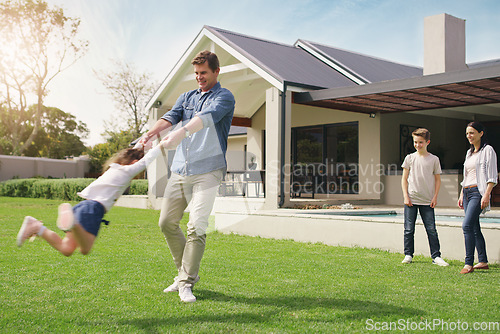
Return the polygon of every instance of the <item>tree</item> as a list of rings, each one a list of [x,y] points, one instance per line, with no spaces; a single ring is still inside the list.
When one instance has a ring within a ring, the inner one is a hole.
[[[49,107],[44,107],[41,122],[41,130],[39,131],[35,140],[35,144],[28,149],[34,148],[37,156],[59,159],[69,156],[79,156],[87,149],[81,139],[85,139],[88,135],[89,131],[85,123],[76,120],[76,117],[57,108]],[[36,155],[25,154],[31,156]]]
[[[83,153],[87,149],[80,139],[88,137],[89,131],[85,123],[76,120],[76,117],[57,108],[42,106],[42,114],[40,118],[41,127],[33,141],[32,145],[27,148],[23,154],[27,156],[38,157],[45,157],[59,159],[68,156],[77,156]],[[0,141],[0,154],[13,154],[13,149],[11,143],[4,139],[12,136],[12,129],[5,120],[9,118],[5,110],[0,108],[0,134],[3,138]],[[19,127],[15,131],[19,132],[19,137],[21,141],[26,141],[32,132],[34,125],[34,117],[37,107],[35,104],[26,109],[27,120]]]
[[[40,129],[44,98],[48,93],[48,85],[57,75],[77,61],[86,51],[88,43],[78,38],[79,19],[65,16],[63,10],[58,7],[50,8],[44,0],[21,0],[13,1],[7,0],[0,4],[0,102],[7,113],[11,117],[7,120],[12,128],[11,136],[7,139],[11,146],[15,155],[19,155],[32,145]],[[33,100],[36,106],[32,129],[27,139],[22,142],[23,132],[23,125],[27,120],[29,100]]]
[[[135,138],[133,134],[129,131],[124,130],[115,132],[108,130],[103,134],[107,137],[107,142],[98,144],[86,150],[86,152],[89,156],[90,160],[90,174],[94,177],[96,177],[103,171],[102,168],[106,161],[119,151],[130,146],[130,144]]]
[[[89,173],[88,177],[98,177],[103,171],[103,167],[105,163],[116,151],[112,151],[111,145],[108,143],[100,143],[88,148],[86,152],[90,159],[90,164]]]
[[[114,132],[130,131],[134,138],[138,138],[147,122],[148,112],[145,107],[149,99],[154,93],[158,85],[150,79],[152,75],[149,73],[138,73],[134,65],[117,61],[113,61],[115,70],[110,72],[95,72],[115,102],[119,111],[124,115],[125,124],[112,124],[108,123],[108,131]]]

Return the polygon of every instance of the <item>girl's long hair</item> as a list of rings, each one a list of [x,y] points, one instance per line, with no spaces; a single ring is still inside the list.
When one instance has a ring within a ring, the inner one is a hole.
[[[483,134],[481,138],[480,146],[478,150],[479,151],[486,145],[488,144],[487,136],[486,135],[486,131],[483,124],[479,122],[470,122],[467,126],[467,127],[471,127],[478,131],[479,132],[483,132]],[[471,152],[475,153],[475,148],[473,144],[471,144]]]
[[[135,160],[140,160],[144,155],[144,150],[142,149],[127,148],[122,150],[121,150],[109,159],[108,159],[104,165],[104,171],[106,171],[112,163],[116,163],[122,165],[129,165]]]

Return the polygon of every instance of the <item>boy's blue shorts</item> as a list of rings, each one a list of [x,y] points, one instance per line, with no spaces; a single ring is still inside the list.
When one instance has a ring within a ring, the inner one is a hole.
[[[91,200],[84,200],[79,203],[73,207],[73,211],[75,220],[88,232],[96,236],[97,236],[98,232],[103,221],[103,217],[105,213],[105,209],[103,205],[97,201]]]

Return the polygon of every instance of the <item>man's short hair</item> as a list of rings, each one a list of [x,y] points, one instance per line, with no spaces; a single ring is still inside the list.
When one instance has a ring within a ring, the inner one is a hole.
[[[422,137],[427,141],[431,140],[430,139],[430,134],[429,130],[428,130],[424,128],[418,128],[412,132],[412,136],[418,136]]]
[[[203,64],[207,61],[209,67],[212,71],[216,71],[219,67],[219,61],[217,55],[207,50],[198,53],[193,59],[191,63],[193,65],[199,65]]]

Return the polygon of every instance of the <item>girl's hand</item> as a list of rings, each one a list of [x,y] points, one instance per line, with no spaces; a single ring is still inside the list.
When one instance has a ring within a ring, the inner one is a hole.
[[[464,197],[460,196],[457,202],[458,207],[462,209],[463,209],[463,198]]]
[[[167,149],[173,149],[177,147],[182,141],[185,137],[185,130],[181,128],[172,132],[171,132],[161,141],[161,145]]]
[[[136,144],[134,147],[135,148],[143,148],[146,150],[147,150],[149,146],[150,149],[152,145],[151,136],[147,133],[145,134],[144,134]]]

